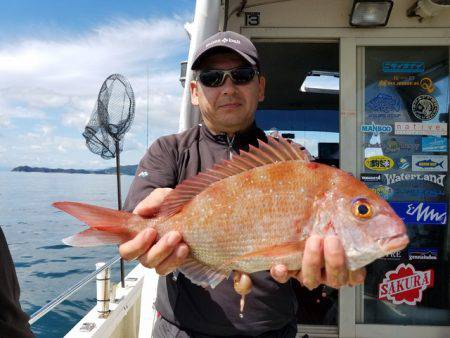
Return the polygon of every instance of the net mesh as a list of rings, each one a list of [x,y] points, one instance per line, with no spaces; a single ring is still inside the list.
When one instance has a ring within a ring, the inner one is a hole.
[[[135,110],[135,103],[134,94],[130,84],[125,77],[119,74],[113,74],[104,81],[101,88],[93,111],[83,133],[83,135],[86,140],[86,144],[90,151],[101,156],[103,159],[110,159],[116,157],[116,140],[119,144],[119,152],[123,151],[123,137],[130,127],[134,118]]]

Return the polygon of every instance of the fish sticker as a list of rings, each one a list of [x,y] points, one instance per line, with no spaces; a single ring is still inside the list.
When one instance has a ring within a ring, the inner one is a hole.
[[[165,199],[158,215],[149,219],[134,214],[76,202],[55,202],[54,206],[72,215],[87,224],[91,228],[62,240],[68,245],[87,247],[106,244],[117,244],[129,240],[146,227],[151,227],[157,230],[159,237],[172,230],[178,230],[191,250],[188,259],[178,270],[193,282],[201,286],[214,288],[234,271],[240,281],[244,275],[246,287],[237,291],[243,298],[251,285],[251,273],[270,269],[275,264],[282,263],[290,270],[300,270],[305,242],[311,234],[325,235],[336,234],[343,244],[349,269],[355,270],[391,253],[405,248],[409,241],[404,224],[388,203],[351,175],[337,168],[309,161],[308,154],[295,144],[291,144],[283,138],[275,139],[268,136],[268,144],[260,141],[258,148],[251,146],[249,152],[242,151],[230,160],[226,160],[210,169],[180,183]]]
[[[412,165],[413,163],[412,170],[415,171],[425,171],[446,172],[447,170],[447,156],[443,155],[412,155]]]

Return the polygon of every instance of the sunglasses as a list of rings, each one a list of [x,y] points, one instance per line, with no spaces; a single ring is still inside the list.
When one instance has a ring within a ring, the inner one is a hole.
[[[248,83],[252,81],[254,77],[258,72],[257,70],[251,67],[239,67],[234,69],[226,70],[204,70],[200,72],[198,78],[202,85],[209,87],[217,87],[221,86],[224,82],[227,75],[228,75],[235,85],[243,85]]]

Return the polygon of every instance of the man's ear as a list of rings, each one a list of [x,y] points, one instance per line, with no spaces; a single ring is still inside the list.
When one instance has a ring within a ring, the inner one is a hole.
[[[191,80],[190,85],[191,101],[192,105],[197,106],[198,106],[198,85],[196,81],[192,81]]]
[[[266,81],[264,76],[259,76],[259,80],[258,97],[259,102],[262,102],[264,100],[265,96],[265,87]]]

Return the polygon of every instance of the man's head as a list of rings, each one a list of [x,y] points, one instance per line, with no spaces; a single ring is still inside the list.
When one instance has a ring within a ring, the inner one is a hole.
[[[214,133],[224,132],[231,134],[247,129],[253,122],[258,103],[264,99],[265,79],[259,75],[259,60],[255,46],[245,37],[233,32],[220,32],[205,40],[195,54],[192,68],[195,72],[195,79],[190,84],[192,104],[199,106],[205,125]]]

